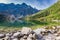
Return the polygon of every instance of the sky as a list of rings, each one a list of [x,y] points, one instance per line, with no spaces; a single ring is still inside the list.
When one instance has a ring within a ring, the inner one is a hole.
[[[34,8],[39,9],[37,10],[42,10],[47,8],[51,6],[52,5],[58,1],[56,0],[0,0],[0,3],[7,3],[5,4],[13,3],[18,4],[27,3],[25,4],[30,5]]]

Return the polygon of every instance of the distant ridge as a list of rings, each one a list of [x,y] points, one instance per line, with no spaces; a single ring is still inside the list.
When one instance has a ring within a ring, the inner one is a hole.
[[[39,10],[30,6],[30,5],[25,4],[27,3],[17,4],[12,3],[8,4],[0,3],[0,14],[4,14],[11,15],[12,14],[16,16],[21,15],[26,16],[27,15],[31,15],[38,12]]]

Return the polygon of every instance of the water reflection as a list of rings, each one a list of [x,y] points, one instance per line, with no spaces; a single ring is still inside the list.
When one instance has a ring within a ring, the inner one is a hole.
[[[44,22],[41,22],[36,20],[28,21],[25,20],[21,17],[23,16],[17,17],[16,17],[13,15],[9,16],[7,19],[9,20],[2,23],[0,23],[0,26],[2,26],[6,27],[4,26],[9,27],[20,27],[27,26],[28,27],[36,25],[46,25],[48,23]]]
[[[8,22],[0,23],[0,26],[9,27],[30,27],[38,25],[47,25],[49,23],[45,22],[41,22],[36,20],[31,21],[19,20],[13,20],[15,21]]]
[[[24,26],[29,27],[35,25],[30,22],[28,22],[24,20],[13,20],[15,21],[11,21],[4,24],[5,25],[9,27],[26,27]]]

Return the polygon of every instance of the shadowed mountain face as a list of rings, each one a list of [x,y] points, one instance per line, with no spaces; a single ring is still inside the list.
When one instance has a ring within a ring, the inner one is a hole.
[[[40,10],[35,9],[37,8],[32,8],[31,6],[24,3],[20,4],[13,4],[15,3],[8,4],[0,3],[0,14],[11,15],[12,14],[16,16],[23,15],[23,16],[30,15],[31,15],[38,12]]]

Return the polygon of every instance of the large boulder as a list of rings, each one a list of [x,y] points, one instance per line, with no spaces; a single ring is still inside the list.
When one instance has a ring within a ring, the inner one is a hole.
[[[25,40],[27,39],[21,38],[19,39],[21,40]]]
[[[0,34],[0,38],[4,38],[5,36],[5,34]]]
[[[57,29],[60,29],[60,26],[57,26]]]
[[[43,28],[39,28],[33,31],[37,34],[41,34],[40,33],[45,31],[47,30]]]
[[[32,40],[32,38],[28,37],[27,40]]]
[[[53,34],[50,34],[48,35],[43,36],[42,40],[55,40],[56,35],[55,37]]]
[[[27,39],[28,36],[23,36],[23,39]]]
[[[14,40],[18,40],[18,38],[13,38],[15,39],[11,39]]]
[[[22,34],[30,34],[32,31],[32,29],[27,27],[23,27],[21,31]]]
[[[7,33],[6,36],[8,37],[10,37],[14,34],[12,33]]]
[[[56,40],[60,40],[60,36],[58,36],[57,35]]]
[[[22,32],[17,32],[13,34],[12,38],[15,38],[20,37],[21,33]]]
[[[40,39],[44,36],[40,33],[42,32],[45,32],[47,30],[43,28],[39,28],[35,30],[34,31],[36,35],[36,38],[39,39]]]

